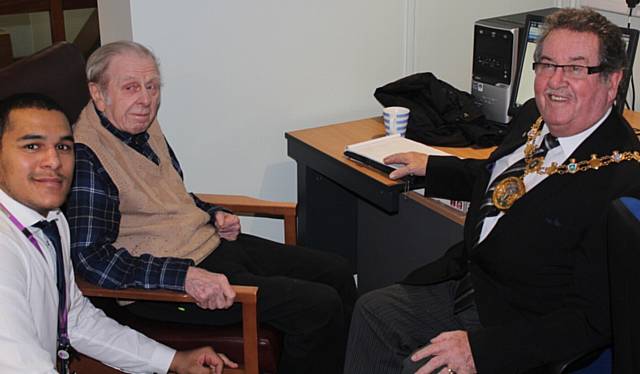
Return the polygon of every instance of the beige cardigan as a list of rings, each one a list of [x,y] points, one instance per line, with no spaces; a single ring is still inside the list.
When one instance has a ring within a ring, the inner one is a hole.
[[[149,144],[160,159],[160,165],[156,164],[120,140],[103,127],[91,102],[83,110],[74,128],[75,141],[86,145],[94,152],[118,189],[119,193],[119,208],[121,215],[118,238],[114,244],[116,248],[125,248],[133,255],[150,254],[157,257],[170,257],[189,258],[199,263],[219,245],[220,239],[215,227],[209,223],[210,217],[207,213],[197,207],[186,189],[180,176],[173,166],[167,143],[156,119],[147,131],[149,135]]]

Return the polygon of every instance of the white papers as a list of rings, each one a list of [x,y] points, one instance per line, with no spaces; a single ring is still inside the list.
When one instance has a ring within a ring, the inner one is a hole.
[[[392,154],[406,152],[417,152],[424,153],[428,155],[447,156],[451,154],[444,152],[423,144],[403,137],[398,134],[394,134],[350,145],[345,148],[345,153],[348,157],[352,153],[384,165],[383,159]],[[404,165],[398,164],[391,164],[386,166],[388,166],[396,169]]]

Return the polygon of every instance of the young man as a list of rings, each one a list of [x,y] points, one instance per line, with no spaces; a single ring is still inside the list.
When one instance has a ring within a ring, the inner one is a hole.
[[[70,256],[68,223],[59,208],[63,204],[72,182],[74,167],[74,146],[71,128],[61,108],[49,98],[36,94],[19,94],[0,101],[0,301],[0,373],[51,373],[57,370],[66,374],[70,347],[107,364],[131,372],[148,372],[209,373],[213,370],[220,374],[224,365],[237,366],[222,355],[217,355],[210,347],[191,351],[177,352],[109,319],[82,296],[75,283]]]

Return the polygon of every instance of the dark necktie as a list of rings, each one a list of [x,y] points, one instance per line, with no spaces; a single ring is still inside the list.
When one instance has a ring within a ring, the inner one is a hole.
[[[54,246],[56,254],[56,264],[57,284],[59,292],[62,294],[66,293],[64,286],[65,282],[64,275],[64,267],[62,253],[62,249],[61,240],[57,226],[54,220],[50,222],[42,220],[32,226],[39,227],[48,238]],[[65,299],[60,299],[62,303]]]
[[[59,294],[58,315],[58,356],[60,356],[60,350],[62,349],[66,351],[69,344],[67,332],[67,320],[66,297],[66,291],[64,267],[61,239],[57,225],[55,221],[44,221],[44,220],[32,225],[39,228],[40,228],[54,246],[56,254],[56,266],[57,286]],[[66,368],[67,360],[63,360],[60,370],[62,372],[66,372]]]
[[[504,171],[496,177],[489,187],[483,198],[479,213],[479,219],[475,229],[475,239],[474,243],[477,245],[483,225],[484,221],[487,217],[492,217],[498,215],[500,211],[493,203],[492,198],[493,193],[497,185],[502,181],[510,177],[518,177],[523,175],[526,165],[525,159],[523,158],[510,166]],[[544,137],[539,147],[533,153],[532,158],[537,157],[544,157],[550,149],[557,147],[559,143],[556,137],[548,133]]]
[[[496,216],[501,211],[495,207],[492,200],[492,194],[498,184],[503,180],[510,177],[518,177],[523,175],[526,165],[525,159],[523,158],[507,168],[504,172],[497,176],[488,189],[483,199],[479,214],[479,221],[475,228],[475,238],[474,242],[477,246],[485,218]],[[473,305],[473,298],[474,290],[469,272],[459,281],[454,300],[454,313],[457,314],[463,312]],[[535,150],[532,157],[544,157],[550,149],[557,147],[559,143],[556,137],[548,133],[544,138],[539,148]]]

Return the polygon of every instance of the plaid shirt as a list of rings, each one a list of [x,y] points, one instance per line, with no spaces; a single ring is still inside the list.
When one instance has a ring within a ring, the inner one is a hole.
[[[75,144],[75,179],[66,206],[66,214],[71,232],[71,251],[75,270],[90,282],[109,288],[123,288],[132,287],[152,289],[161,288],[183,291],[187,269],[195,264],[192,260],[168,257],[157,257],[147,254],[137,257],[132,255],[124,248],[115,248],[113,244],[118,236],[121,215],[119,209],[119,191],[93,151],[84,144]],[[98,113],[103,126],[119,139],[158,165],[160,160],[148,143],[149,134],[145,132],[135,136],[116,129],[102,114]],[[195,204],[210,215],[213,223],[216,212],[222,208],[203,202],[192,194]],[[183,177],[182,170],[174,153],[167,143],[174,168]]]

